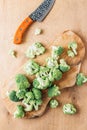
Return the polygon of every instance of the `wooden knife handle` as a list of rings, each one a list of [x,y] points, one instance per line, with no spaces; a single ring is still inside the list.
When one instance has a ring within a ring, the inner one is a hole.
[[[24,20],[18,28],[15,34],[14,39],[14,43],[17,44],[21,44],[23,35],[26,30],[33,22],[33,20],[29,17],[25,18]]]

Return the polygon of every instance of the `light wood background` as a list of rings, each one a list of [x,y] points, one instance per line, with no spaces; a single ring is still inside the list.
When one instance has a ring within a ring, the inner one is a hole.
[[[54,41],[54,40],[58,34],[66,30],[72,30],[79,34],[83,40],[85,44],[86,50],[87,51],[87,0],[72,0],[74,1],[68,0],[56,0],[56,2],[52,10],[45,20],[41,23],[35,23],[29,28],[24,39],[24,44],[20,45],[22,46],[17,46],[13,44],[13,37],[14,33],[21,21],[37,7],[42,1],[42,0],[11,0],[0,0],[0,92],[1,92],[3,84],[6,80],[8,80],[11,75],[27,60],[24,55],[24,53],[28,46],[34,42],[39,41],[43,42],[45,44],[49,44],[50,46],[50,42]],[[46,113],[41,117],[36,119],[28,120],[14,119],[8,112],[4,107],[2,99],[0,97],[0,130],[20,130],[18,129],[25,130],[87,130],[87,84],[86,84],[81,87],[76,87],[64,90],[62,93],[62,95],[58,98],[60,102],[60,107],[54,110],[48,109]],[[62,111],[62,104],[66,103],[69,102],[73,102],[77,107],[79,111],[77,112],[79,113],[74,116],[63,115]],[[8,55],[8,51],[12,48],[18,51],[18,54],[17,59],[15,59]],[[82,66],[81,71],[87,73],[87,52],[86,54]],[[36,27],[40,27],[43,31],[43,35],[39,36],[34,36],[34,31]]]

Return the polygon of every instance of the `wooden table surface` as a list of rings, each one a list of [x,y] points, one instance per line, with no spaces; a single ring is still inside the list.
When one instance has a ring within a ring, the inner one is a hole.
[[[50,42],[54,41],[57,35],[66,30],[71,30],[75,32],[81,37],[85,44],[86,50],[87,51],[87,0],[72,0],[74,1],[68,0],[56,0],[55,4],[52,10],[47,17],[42,23],[34,23],[28,30],[25,37],[24,38],[24,44],[17,46],[13,44],[13,37],[14,33],[21,21],[37,7],[42,1],[42,0],[11,0],[0,0],[0,93],[3,88],[3,83],[10,78],[18,68],[27,60],[24,55],[24,53],[28,46],[34,42],[39,41],[45,44],[49,44],[50,46]],[[36,119],[28,120],[22,119],[14,119],[8,112],[4,107],[2,99],[0,97],[0,130],[20,130],[18,129],[25,130],[87,130],[87,84],[86,84],[81,87],[68,88],[68,89],[63,90],[62,95],[57,99],[60,101],[60,105],[61,106],[56,109],[48,109],[45,114],[41,117]],[[62,104],[66,103],[68,102],[72,102],[77,106],[78,112],[77,114],[73,116],[65,115],[63,114],[62,109]],[[87,52],[82,64],[81,71],[87,74]],[[15,49],[18,53],[17,58],[15,59],[8,55],[9,48],[10,49]],[[40,27],[43,31],[43,35],[37,36],[34,35],[34,31],[36,27]]]

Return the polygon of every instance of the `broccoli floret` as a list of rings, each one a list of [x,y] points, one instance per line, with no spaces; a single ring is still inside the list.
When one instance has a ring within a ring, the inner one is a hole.
[[[31,58],[36,58],[34,57],[42,54],[45,52],[45,49],[41,43],[37,42],[38,43],[34,43],[32,46],[30,46],[26,52],[26,57]]]
[[[40,89],[43,90],[50,86],[51,84],[51,83],[48,78],[44,78],[44,79],[39,77],[37,78],[33,81],[33,84],[34,88]]]
[[[61,59],[60,62],[59,68],[62,72],[66,72],[70,70],[70,66],[66,63],[64,59]]]
[[[21,74],[17,74],[15,78],[16,84],[18,89],[26,89],[30,87],[30,84],[27,78],[25,78],[27,77]]]
[[[39,106],[41,106],[42,102],[42,100],[40,99],[36,100],[35,101],[34,108],[36,111],[39,110]]]
[[[41,99],[42,98],[42,94],[41,91],[35,88],[32,89],[35,99]]]
[[[53,74],[53,78],[56,80],[60,80],[62,77],[62,73],[59,69],[55,68],[51,69],[51,72],[49,73]],[[49,76],[49,78],[50,78],[50,77]]]
[[[27,92],[25,96],[29,99],[27,100],[33,100],[34,98],[34,96],[33,92],[29,91],[31,92]]]
[[[75,42],[70,42],[68,46],[69,49],[73,49],[72,50],[76,56],[77,54],[77,43]]]
[[[59,104],[57,100],[56,99],[52,99],[50,102],[50,106],[51,108],[55,108],[58,107]]]
[[[76,109],[74,105],[72,104],[66,104],[63,106],[63,110],[64,114],[69,114],[70,115],[75,114],[77,110]]]
[[[61,93],[58,86],[55,85],[53,86],[52,87],[48,89],[48,97],[53,98],[51,97],[59,96]]]
[[[64,49],[63,47],[59,46],[52,46],[52,56],[53,58],[57,58],[63,53]]]
[[[48,57],[46,61],[47,63],[47,67],[50,68],[55,68],[53,67],[58,68],[58,64],[57,59],[50,57]]]
[[[67,52],[68,56],[73,58],[74,56],[75,58],[75,55],[73,51],[72,50],[68,50]]]
[[[31,75],[33,75],[37,73],[38,71],[39,73],[40,67],[35,61],[31,60],[27,62],[24,66],[24,72],[25,70],[26,74]]]
[[[16,92],[17,91],[13,90],[9,93],[9,99],[14,102],[19,102],[20,101],[18,97],[16,96]]]
[[[22,90],[18,90],[16,94],[16,95],[19,99],[23,99],[24,98],[27,91],[24,89],[20,89]]]
[[[76,84],[79,86],[80,86],[87,82],[87,75],[86,77],[83,73],[79,73],[77,76],[76,80]]]
[[[36,77],[45,78],[47,78],[50,70],[49,69],[48,67],[44,67],[42,66],[41,65],[40,70],[36,75]]]
[[[33,104],[28,103],[30,104],[28,104],[24,103],[25,107],[25,109],[24,109],[26,112],[34,110],[33,109]]]
[[[14,117],[17,118],[23,118],[25,116],[24,107],[20,105],[17,105],[17,109],[14,113]]]

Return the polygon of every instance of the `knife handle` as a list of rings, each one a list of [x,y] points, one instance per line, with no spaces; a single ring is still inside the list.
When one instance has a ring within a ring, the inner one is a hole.
[[[24,20],[18,28],[15,34],[14,39],[14,43],[17,44],[21,44],[23,35],[26,30],[33,22],[33,20],[29,17],[25,18]]]

